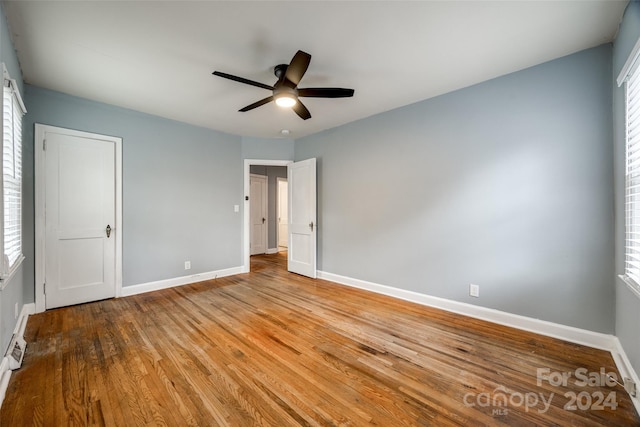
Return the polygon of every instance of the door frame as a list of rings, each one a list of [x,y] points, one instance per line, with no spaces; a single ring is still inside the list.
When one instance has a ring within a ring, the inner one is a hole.
[[[115,297],[120,297],[122,293],[122,167],[122,138],[75,130],[36,123],[34,138],[34,174],[35,196],[35,313],[44,312],[46,308],[44,287],[45,275],[45,205],[46,195],[45,174],[44,137],[46,132],[57,132],[78,137],[111,141],[115,143],[115,227],[117,231],[114,235],[115,239]]]
[[[243,240],[242,244],[243,260],[242,272],[246,273],[250,272],[250,212],[249,208],[250,183],[250,168],[252,165],[265,166],[286,166],[289,164],[293,163],[293,160],[277,160],[255,159],[244,159],[244,190],[243,221]]]
[[[276,180],[276,214],[277,218],[276,219],[276,247],[280,252],[280,244],[279,246],[280,240],[280,205],[282,197],[280,190],[280,183],[284,181],[288,184],[288,175],[287,178],[277,177]],[[288,190],[287,192],[287,212],[288,210]],[[288,240],[287,242],[287,248],[288,246]],[[288,218],[287,219],[287,225],[288,223]],[[286,215],[288,216],[288,211]]]
[[[268,176],[256,174],[250,173],[250,180],[252,178],[263,181],[263,188],[261,189],[263,192],[263,211],[264,213],[263,220],[264,218],[263,227],[264,248],[265,250],[260,254],[266,254],[268,250],[269,221],[268,202],[269,204],[268,195]],[[250,243],[251,241],[251,233],[254,228],[250,227],[249,231]],[[250,211],[251,205],[251,196],[248,202],[250,202],[249,209]],[[251,252],[251,244],[250,246],[250,254]]]

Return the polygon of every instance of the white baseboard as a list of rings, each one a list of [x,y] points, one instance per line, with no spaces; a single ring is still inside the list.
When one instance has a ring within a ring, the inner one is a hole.
[[[412,302],[511,327],[603,350],[610,352],[621,375],[630,378],[640,387],[640,381],[619,340],[616,336],[591,331],[524,316],[509,313],[493,309],[436,297],[361,280],[322,271],[317,271],[318,278]],[[640,414],[640,393],[634,398],[630,396],[636,409]]]
[[[619,371],[623,378],[625,377],[630,378],[634,381],[638,390],[635,397],[630,396],[638,414],[640,414],[640,379],[637,373],[634,369],[624,350],[621,343],[617,337],[615,337],[615,348],[611,352],[612,356]],[[623,379],[619,379],[621,383]]]
[[[236,267],[191,275],[157,281],[122,287],[121,297],[124,297],[174,287],[223,277],[238,274],[245,272],[243,266]]]
[[[9,368],[9,362],[7,357],[3,357],[0,363],[0,408],[2,405],[2,403],[6,394],[6,390],[7,390],[12,371]]]
[[[279,252],[279,249],[277,248],[268,248],[265,253],[268,254],[275,254]]]
[[[9,361],[7,357],[3,357],[0,363],[0,408],[5,397],[12,371],[9,368]],[[28,320],[28,316],[35,313],[35,303],[23,304],[21,312],[15,327],[13,333],[23,337]]]
[[[35,303],[29,303],[23,305],[18,321],[14,329],[14,333],[18,333],[22,338],[24,335],[24,331],[25,331],[28,319],[29,316],[35,314]]]
[[[621,376],[631,378],[640,388],[640,380],[624,350],[620,341],[615,335],[609,335],[524,316],[493,309],[441,298],[371,282],[322,271],[318,271],[318,278],[348,286],[369,291],[420,304],[511,327],[603,350],[610,352]],[[636,409],[640,414],[640,392],[635,398],[630,396]]]
[[[621,376],[631,378],[640,388],[640,380],[624,350],[618,337],[546,321],[493,309],[418,293],[362,280],[318,270],[318,278],[345,285],[440,309],[491,322],[587,346],[610,352]],[[635,398],[630,396],[636,409],[640,414],[640,393]]]
[[[591,331],[519,315],[513,314],[498,310],[423,294],[365,281],[322,271],[318,271],[318,277],[327,280],[341,284],[362,289],[408,301],[452,312],[487,321],[560,339],[571,342],[609,351],[615,348],[615,336]]]

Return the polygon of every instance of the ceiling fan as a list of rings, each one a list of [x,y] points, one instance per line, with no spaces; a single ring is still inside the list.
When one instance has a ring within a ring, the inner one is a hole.
[[[217,71],[212,72],[214,75],[272,91],[272,95],[247,106],[239,110],[239,112],[246,112],[273,101],[278,105],[284,107],[291,107],[298,116],[305,120],[311,118],[310,112],[299,99],[299,97],[334,98],[352,97],[354,94],[354,89],[336,88],[297,88],[298,85],[310,64],[311,55],[303,51],[299,50],[294,56],[289,64],[281,64],[274,67],[274,74],[278,79],[276,83],[272,86],[240,77]]]

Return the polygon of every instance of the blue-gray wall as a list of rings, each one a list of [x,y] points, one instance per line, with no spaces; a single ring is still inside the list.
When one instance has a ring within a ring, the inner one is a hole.
[[[614,151],[615,177],[615,236],[615,270],[617,274],[624,274],[625,230],[624,202],[625,186],[625,122],[624,87],[618,87],[615,82],[634,46],[640,37],[640,3],[633,1],[628,5],[613,48],[613,79]],[[640,373],[640,342],[638,330],[640,323],[640,299],[618,278],[615,283],[616,296],[615,301],[615,331],[635,371]]]
[[[318,268],[324,271],[430,295],[485,306],[517,314],[605,333],[614,333],[613,182],[611,88],[611,45],[604,45],[461,90],[296,140],[295,159],[318,158]],[[480,285],[480,299],[467,296],[469,283]]]
[[[123,286],[139,284],[242,265],[241,254],[241,229],[242,213],[233,212],[233,205],[242,205],[242,145],[240,137],[78,98],[27,85],[26,100],[29,110],[25,125],[25,144],[33,144],[34,123],[44,124],[119,137],[123,138]],[[183,263],[191,260],[192,269],[185,272]]]
[[[268,205],[267,209],[268,213],[268,249],[278,249],[277,238],[277,228],[278,224],[277,209],[277,178],[287,178],[287,166],[274,166],[252,165],[250,168],[250,173],[255,174],[262,175],[267,177],[268,197]],[[290,159],[281,159],[285,161]]]
[[[19,310],[22,310],[26,294],[28,298],[30,288],[32,289],[33,278],[32,269],[29,265],[29,258],[18,269],[12,279],[6,283],[4,290],[0,291],[0,359],[4,354],[16,325],[17,320],[14,314],[14,307],[17,302]],[[0,61],[5,64],[10,75],[17,83],[23,95],[23,81],[16,54],[9,33],[3,6],[0,9]],[[33,250],[33,234],[28,231],[34,227],[29,225],[29,216],[23,212],[23,254]],[[22,155],[27,158],[23,161],[23,175],[28,174],[32,167],[28,160],[29,154],[29,148],[24,146]],[[23,197],[30,197],[29,187],[34,184],[25,176],[23,186]]]
[[[25,100],[29,113],[25,119],[24,141],[30,156],[25,159],[31,166],[26,178],[30,183],[31,199],[25,209],[29,216],[25,222],[30,228],[29,233],[33,237],[33,146],[34,124],[37,123],[121,137],[123,142],[123,287],[205,272],[242,266],[243,158],[293,160],[293,140],[244,138],[60,93],[26,84]],[[33,274],[33,242],[29,259],[30,283],[34,283]],[[34,288],[29,286],[26,301],[34,302]],[[191,260],[192,269],[185,272],[183,263]],[[241,205],[240,213],[233,212],[234,205]]]
[[[270,139],[250,137],[242,137],[242,159],[248,159],[271,160],[294,160],[294,140],[290,139]]]
[[[192,260],[192,273],[241,265],[242,213],[233,213],[233,204],[242,204],[242,159],[319,159],[319,266],[321,270],[578,327],[618,335],[636,370],[640,370],[640,346],[636,331],[640,320],[640,303],[614,275],[622,272],[623,230],[621,165],[624,154],[621,90],[610,86],[640,33],[640,11],[636,2],[630,3],[614,47],[606,45],[299,140],[249,138],[225,134],[29,86],[23,90],[28,111],[25,121],[24,231],[26,263],[0,296],[0,343],[5,349],[14,326],[13,305],[34,302],[33,252],[33,123],[40,123],[123,137],[124,169],[124,285],[129,285],[185,275],[183,260]],[[2,12],[0,23],[0,58],[22,86],[19,67]],[[480,299],[468,298],[468,283],[481,285]],[[615,266],[614,253],[614,159],[615,163]]]

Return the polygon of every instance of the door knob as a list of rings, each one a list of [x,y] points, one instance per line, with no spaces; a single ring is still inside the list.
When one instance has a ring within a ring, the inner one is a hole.
[[[309,225],[311,230],[312,231],[313,231],[314,225],[313,221],[312,223],[311,221]]]
[[[109,224],[108,226],[107,224],[106,231],[107,238],[109,238],[111,233],[112,229]]]
[[[265,218],[262,218],[262,222],[264,225],[265,221]]]

